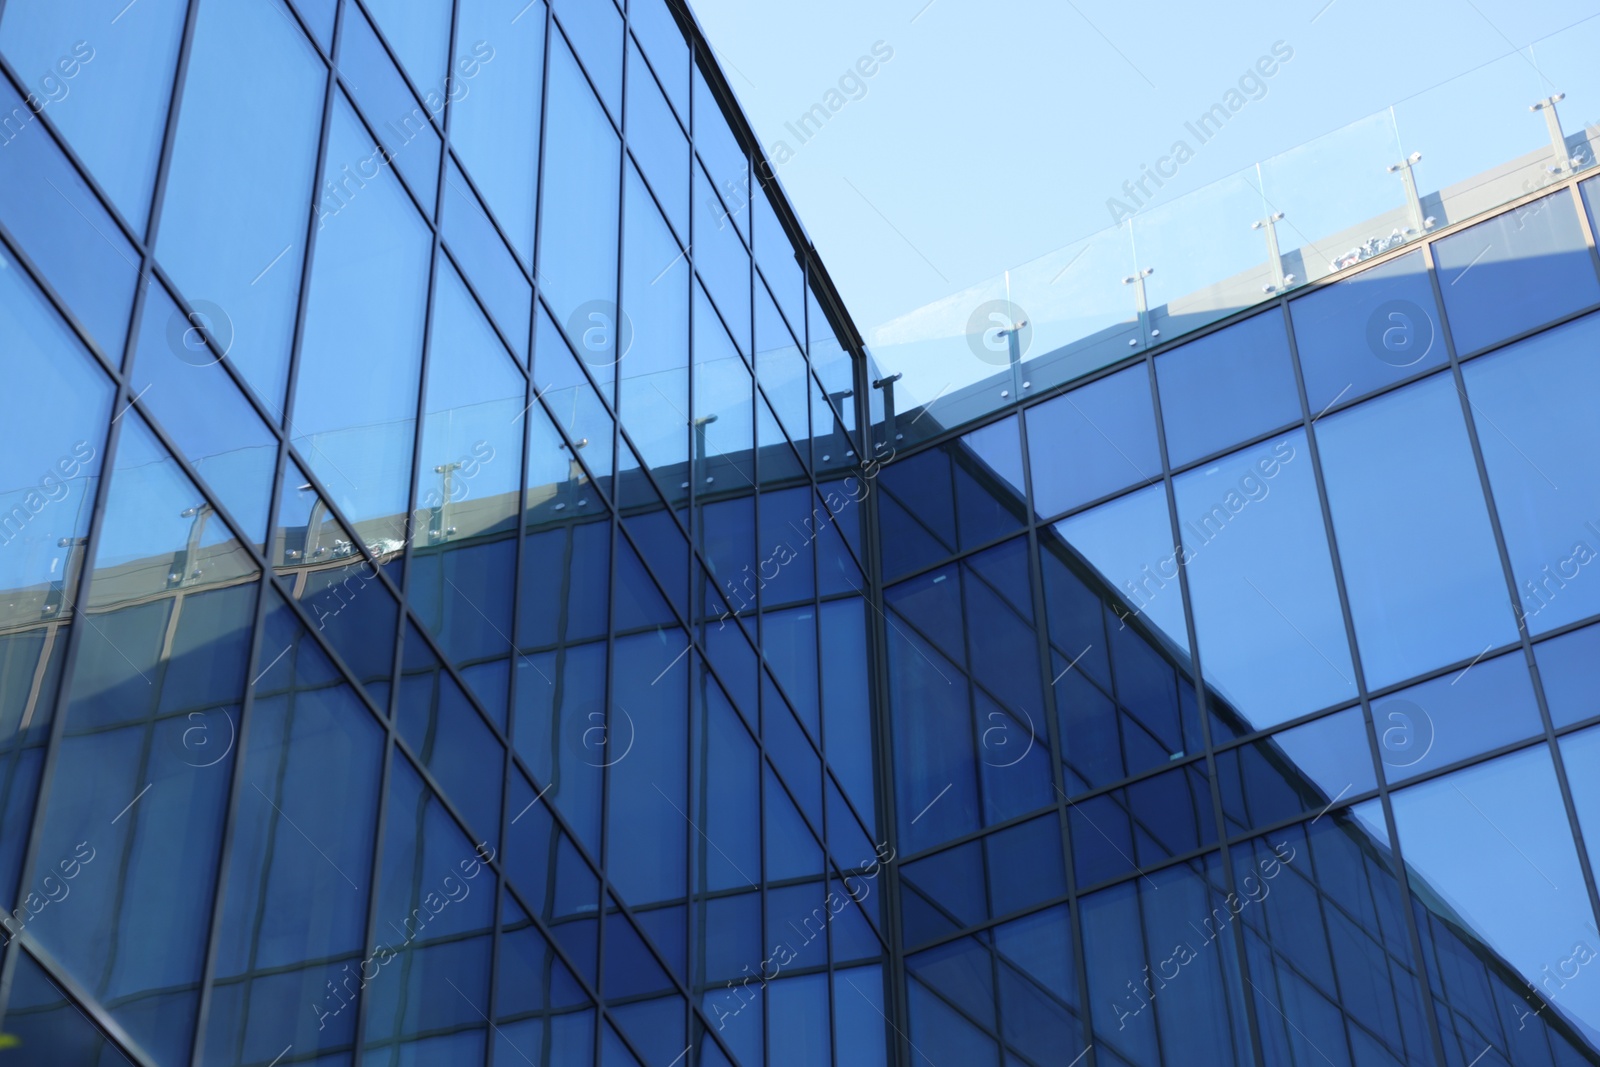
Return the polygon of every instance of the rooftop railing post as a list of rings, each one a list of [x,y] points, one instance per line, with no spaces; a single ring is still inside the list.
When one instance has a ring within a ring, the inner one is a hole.
[[[1263,287],[1268,294],[1279,292],[1295,283],[1296,275],[1284,273],[1275,224],[1285,218],[1284,213],[1280,211],[1252,223],[1250,228],[1264,231],[1267,243],[1269,260],[1273,270],[1274,282]]]
[[[1135,274],[1124,278],[1123,283],[1135,286],[1135,295],[1137,318],[1143,343],[1148,346],[1154,338],[1159,336],[1159,331],[1150,329],[1150,324],[1145,279],[1154,272],[1154,267],[1137,270]],[[1140,344],[1140,339],[1129,338],[1130,347]]]

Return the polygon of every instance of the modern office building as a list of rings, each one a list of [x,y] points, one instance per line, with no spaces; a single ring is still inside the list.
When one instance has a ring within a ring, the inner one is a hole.
[[[1196,243],[1150,241],[1144,216],[878,331],[868,353],[689,12],[675,0],[0,0],[0,1065],[777,1067],[1600,1064],[1600,904],[1588,842],[1600,841],[1600,422],[1600,277],[1591,200],[1592,138],[1511,100],[1535,142],[1448,182],[1419,185],[1398,135],[1338,157],[1364,185],[1306,241],[1258,177],[1234,210],[1157,222]],[[1225,226],[1228,248],[1185,255]]]

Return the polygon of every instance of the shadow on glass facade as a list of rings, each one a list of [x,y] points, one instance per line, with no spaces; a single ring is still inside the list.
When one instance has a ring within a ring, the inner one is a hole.
[[[885,838],[877,833],[855,363],[822,309],[838,302],[770,178],[751,166],[749,132],[687,15],[658,0],[579,2],[248,0],[57,6],[13,0],[0,7],[0,361],[11,384],[0,543],[0,868],[7,1064],[682,1064],[886,1062]]]
[[[1322,284],[964,427],[894,411],[690,16],[662,0],[151,0],[63,5],[4,0],[0,13],[0,356],[7,386],[0,522],[0,1065],[743,1065],[1600,1064],[1595,877],[1600,643],[1600,481],[1592,467],[1600,296],[1587,185],[1568,179],[1472,226],[1453,225]]]
[[[1092,380],[898,459],[877,480],[894,823],[899,835],[899,986],[909,1061],[1000,1063],[1527,1064],[1600,1063],[1600,988],[1585,970],[1596,958],[1595,888],[1585,833],[1596,833],[1589,741],[1600,706],[1591,695],[1600,593],[1585,577],[1600,541],[1589,445],[1599,293],[1585,185],[1573,185],[1167,350],[1115,365]],[[904,439],[892,413],[872,427],[882,441]]]

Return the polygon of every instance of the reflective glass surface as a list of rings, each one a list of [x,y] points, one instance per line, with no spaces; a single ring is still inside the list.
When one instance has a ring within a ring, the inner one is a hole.
[[[1316,428],[1332,516],[1367,683],[1378,687],[1457,659],[1467,659],[1515,636],[1515,619],[1507,608],[1505,585],[1453,380],[1439,376],[1320,421]]]
[[[349,1067],[540,1063],[630,1067],[1269,1064],[1434,1067],[1600,1063],[1594,866],[1600,605],[1585,576],[1600,543],[1592,474],[1594,262],[1573,197],[1594,150],[1585,133],[1424,198],[1409,223],[1395,171],[1350,177],[1351,190],[1387,182],[1379,240],[1322,268],[1298,248],[1199,299],[1177,298],[1165,251],[1205,246],[1142,215],[1136,248],[1162,262],[1137,312],[1099,314],[1087,347],[1034,352],[1024,371],[922,407],[871,363],[697,26],[664,1],[280,0],[45,7],[9,0],[0,19],[0,346],[0,830],[0,1063]],[[1307,149],[1228,187],[1236,208],[1270,193],[1306,208],[1283,174],[1348,163]],[[1541,62],[1579,84],[1593,50],[1539,42]],[[1503,185],[1533,175],[1542,190],[1521,207],[1485,215]],[[1040,339],[1058,314],[1030,296]]]

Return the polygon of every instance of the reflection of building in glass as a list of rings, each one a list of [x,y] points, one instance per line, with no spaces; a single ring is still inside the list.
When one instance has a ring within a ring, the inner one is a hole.
[[[1590,1030],[1553,1000],[1574,970],[1522,976],[1416,868],[1401,879],[1378,800],[1340,807],[1355,792],[1326,776],[1326,758],[1298,762],[1305,749],[1282,734],[1260,738],[1257,728],[1214,689],[1205,695],[1215,758],[1205,759],[1192,659],[1118,593],[1071,542],[1046,525],[1038,530],[1040,582],[1029,583],[1027,537],[1015,538],[889,587],[889,666],[897,736],[895,769],[903,838],[932,844],[908,850],[899,881],[911,1043],[918,1048],[958,1048],[983,1063],[1001,1048],[1018,1063],[1058,1063],[1093,1042],[1102,1063],[1235,1062],[1249,1058],[1253,1025],[1268,1062],[1436,1063],[1417,959],[1425,960],[1447,1056],[1497,1049],[1511,1063],[1600,1063]],[[958,439],[884,475],[879,510],[905,524],[896,543],[956,544],[981,528],[991,536],[1023,525],[1023,501],[989,437]],[[1038,676],[1036,651],[1003,661],[997,646],[1044,646],[1053,665],[1059,727],[1049,738],[1037,690],[1017,683],[1017,672]],[[966,803],[971,822],[926,828],[938,807],[916,807],[956,777],[936,803]],[[1362,738],[1359,708],[1318,720]],[[1059,743],[1064,794],[1053,794],[1048,754]],[[1081,918],[1084,974],[1075,972],[1073,911]],[[1229,839],[1230,867],[1217,861],[1219,835]],[[1033,590],[1039,590],[1046,624],[1034,625]],[[952,682],[971,695],[938,703]],[[1405,917],[1408,895],[1417,929],[1415,944]]]
[[[1140,320],[1073,336],[974,299],[976,379],[922,408],[871,364],[691,18],[675,3],[310,0],[155,0],[99,6],[0,4],[0,427],[0,1065],[743,1065],[1572,1064],[1600,1062],[1600,942],[1590,844],[1600,831],[1599,757],[1600,479],[1593,466],[1600,290],[1581,136],[1552,132],[1571,158],[1534,153],[1342,232],[1326,267],[1302,246],[1180,299],[1136,271]],[[33,93],[48,68],[70,91]]]

